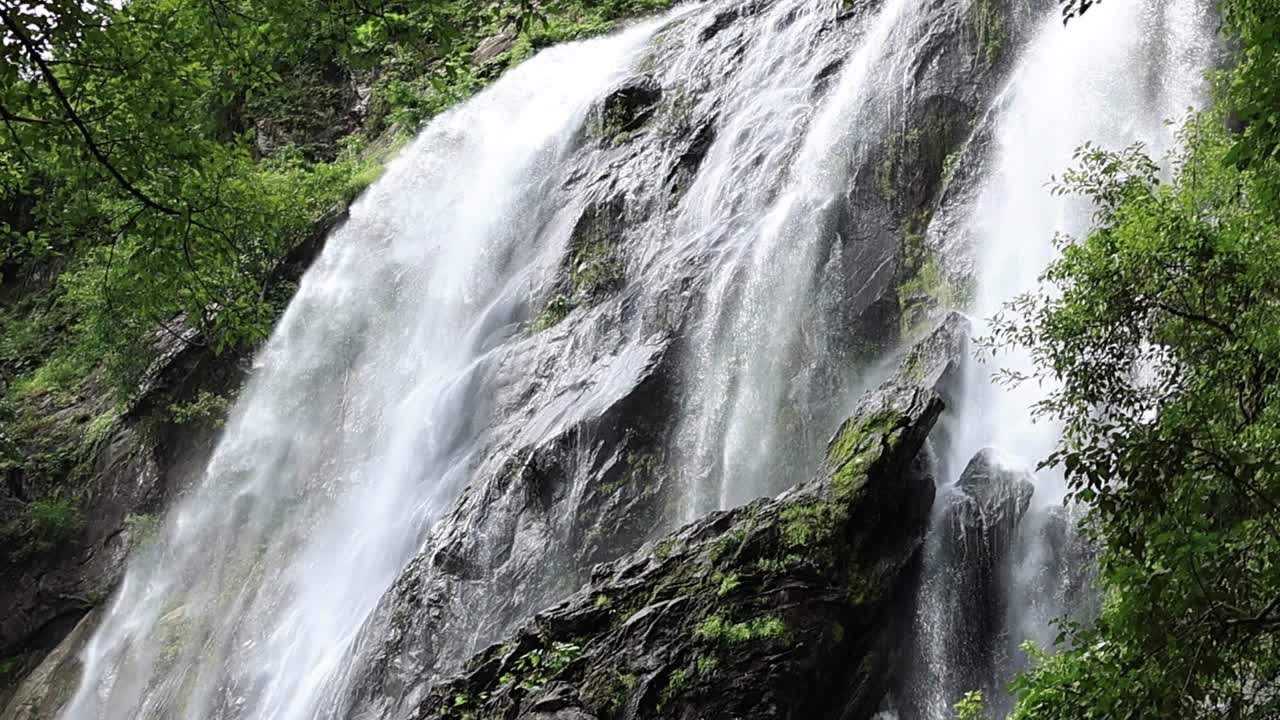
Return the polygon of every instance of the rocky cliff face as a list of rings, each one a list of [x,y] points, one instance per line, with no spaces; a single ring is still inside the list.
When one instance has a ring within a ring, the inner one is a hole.
[[[98,607],[118,585],[129,553],[147,542],[168,502],[199,477],[218,437],[220,414],[185,422],[175,419],[167,408],[192,401],[203,392],[233,395],[243,378],[247,359],[241,355],[215,355],[206,345],[184,345],[164,335],[162,355],[151,378],[126,411],[115,416],[111,394],[90,379],[78,397],[64,403],[50,397],[46,421],[55,437],[67,437],[59,452],[84,455],[84,464],[58,480],[80,497],[79,522],[50,552],[16,561],[6,552],[0,554],[0,657],[10,663],[0,675],[0,718],[25,718],[17,709],[39,707],[43,699],[58,700],[66,685],[75,681],[75,654],[89,638]],[[322,246],[324,236],[342,216],[334,213],[281,264],[272,285],[281,286],[295,282]],[[96,438],[88,436],[84,418],[110,416],[110,421]],[[37,713],[29,717],[48,717],[53,710],[46,708]],[[21,487],[22,477],[11,477],[11,487]],[[17,681],[34,672],[22,689]]]
[[[587,719],[592,718],[870,718],[880,705],[900,658],[907,595],[935,493],[925,442],[945,404],[932,381],[960,359],[946,354],[914,355],[891,380],[867,396],[828,444],[819,475],[775,498],[707,516],[619,560],[598,566],[587,584],[566,601],[536,616],[503,641],[469,660],[462,675],[435,685],[410,717]],[[940,336],[957,326],[943,326]]]

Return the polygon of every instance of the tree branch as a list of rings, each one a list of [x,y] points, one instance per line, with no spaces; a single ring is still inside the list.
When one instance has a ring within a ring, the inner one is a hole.
[[[56,76],[37,47],[21,25],[4,9],[0,7],[0,19],[26,51],[69,120],[76,128],[94,159],[103,166],[120,187],[148,208],[169,216],[181,216],[181,212],[155,200],[131,183],[114,165],[97,144],[91,131],[77,113],[64,92]]]

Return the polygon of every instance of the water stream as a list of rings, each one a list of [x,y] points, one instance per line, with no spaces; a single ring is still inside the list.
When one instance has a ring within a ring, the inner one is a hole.
[[[349,221],[330,239],[264,350],[197,489],[177,505],[154,551],[134,561],[84,659],[84,681],[62,717],[132,720],[143,718],[313,718],[319,716],[333,681],[344,675],[350,648],[367,617],[417,548],[423,531],[447,509],[468,479],[493,421],[492,389],[503,340],[517,333],[536,274],[552,266],[558,248],[526,242],[549,217],[542,195],[546,185],[563,182],[563,158],[590,105],[634,63],[657,24],[648,22],[618,36],[551,50],[522,65],[494,88],[431,124],[354,206]]]

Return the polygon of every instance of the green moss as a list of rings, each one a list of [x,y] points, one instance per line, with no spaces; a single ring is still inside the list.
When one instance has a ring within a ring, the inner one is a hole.
[[[992,4],[992,0],[976,0],[971,6],[974,16],[973,20],[981,56],[988,65],[993,65],[1000,61],[1004,56],[1008,41],[1008,35],[1003,15]]]
[[[604,594],[598,594],[595,599],[595,607],[599,609],[605,609],[609,607],[611,603],[610,598]]]
[[[740,579],[737,573],[730,573],[726,575],[716,572],[712,577],[713,583],[717,585],[717,595],[722,596],[728,595],[740,585]]]
[[[119,406],[113,406],[93,417],[85,426],[82,445],[88,452],[99,445],[101,441],[105,439],[114,426],[120,415],[120,410]]]
[[[666,685],[660,694],[658,707],[660,710],[668,706],[670,702],[680,695],[684,690],[688,682],[688,672],[684,669],[676,669],[670,674]]]
[[[624,278],[624,266],[610,242],[596,240],[579,247],[571,258],[570,271],[570,283],[574,297],[585,299],[610,291],[619,285]]]
[[[731,531],[726,533],[716,540],[709,550],[709,559],[715,564],[725,557],[738,551],[745,543],[749,534],[756,527],[758,507],[751,507],[742,521]]]
[[[639,684],[639,679],[635,674],[615,669],[603,693],[597,691],[596,698],[601,701],[605,708],[605,717],[613,718],[621,716],[631,694]]]
[[[782,541],[785,546],[791,548],[800,548],[825,543],[840,533],[848,516],[848,511],[845,505],[841,503],[818,501],[793,504],[783,510],[781,530]]]
[[[965,309],[972,301],[973,289],[970,283],[953,281],[945,272],[940,257],[927,243],[924,231],[928,223],[928,217],[922,214],[907,221],[902,240],[902,253],[903,263],[898,289],[899,306],[901,310],[901,323],[900,332],[903,337],[911,337],[917,333],[933,310],[938,308],[949,309]]]
[[[654,554],[657,559],[661,560],[665,560],[677,551],[681,546],[678,540],[672,539],[667,539],[662,541],[656,546]]]
[[[950,183],[954,176],[955,172],[964,153],[964,148],[958,148],[948,154],[944,160],[942,171],[943,179],[944,183]]]
[[[550,299],[543,309],[534,319],[531,326],[533,332],[540,333],[557,325],[565,319],[573,308],[568,298],[562,294],[557,294]]]
[[[709,675],[715,672],[719,665],[719,659],[711,655],[701,655],[696,658],[695,662],[695,666],[697,673],[704,676]]]
[[[615,147],[623,145],[635,135],[635,131],[627,131],[628,120],[625,109],[619,106],[606,107],[598,116],[591,126],[591,133],[595,138]]]
[[[705,618],[695,630],[695,637],[704,642],[711,644],[730,645],[781,638],[786,634],[786,627],[784,622],[776,616],[771,615],[758,617],[746,622],[735,623],[728,621],[718,613]]]
[[[760,558],[755,561],[754,566],[757,571],[766,574],[775,574],[789,570],[800,564],[804,560],[801,556],[794,554],[789,554],[781,558]]]

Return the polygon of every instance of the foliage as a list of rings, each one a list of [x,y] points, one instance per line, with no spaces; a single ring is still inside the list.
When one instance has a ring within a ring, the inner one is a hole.
[[[53,0],[43,3],[0,3],[6,41],[0,48],[0,472],[14,480],[0,491],[0,526],[18,533],[29,501],[57,490],[76,495],[90,451],[154,376],[161,356],[190,345],[207,354],[249,352],[262,341],[292,292],[290,253],[321,230],[377,176],[384,162],[414,126],[473,93],[541,46],[608,30],[620,18],[668,7],[671,0],[507,0],[481,4],[464,0],[213,0],[195,3],[172,0]],[[154,408],[182,422],[221,416],[226,399],[207,393]],[[471,58],[480,41],[503,33],[516,36],[513,48],[481,65]],[[583,287],[606,284],[613,265],[598,257],[576,272]],[[114,407],[98,414],[100,394]],[[557,322],[554,306],[541,325]]]
[[[582,648],[577,644],[555,641],[548,648],[533,650],[516,659],[511,669],[500,678],[499,683],[505,686],[514,685],[526,690],[534,690],[540,688],[562,671],[582,654]]]
[[[514,0],[485,4],[451,0],[412,2],[395,0],[216,0],[206,3],[142,0],[124,3],[59,0],[40,4],[3,4],[0,17],[10,41],[0,47],[0,278],[14,284],[57,257],[70,270],[59,279],[58,302],[76,319],[71,353],[79,363],[106,364],[111,383],[128,395],[164,347],[198,343],[219,352],[253,348],[264,338],[279,310],[269,291],[286,253],[315,231],[319,219],[340,209],[373,179],[383,159],[365,151],[366,140],[395,125],[408,129],[478,90],[510,64],[548,44],[609,30],[618,18],[666,8],[671,0],[550,1]],[[514,32],[517,47],[482,66],[471,62],[471,53],[483,38]],[[372,78],[374,94],[366,118],[345,115],[357,77]],[[608,262],[583,267],[582,284],[607,283]]]
[[[220,427],[230,405],[228,398],[208,391],[202,391],[190,402],[171,405],[169,411],[176,422],[183,423],[206,421],[211,421]]]
[[[49,552],[57,547],[58,543],[79,528],[83,520],[78,502],[75,498],[55,494],[24,504],[18,514],[0,525],[0,538],[11,561],[20,561],[33,556]]]
[[[1083,194],[1097,207],[1093,229],[1082,239],[1062,238],[1062,257],[1045,272],[1045,291],[1021,298],[996,323],[995,343],[1028,347],[1051,394],[1038,409],[1064,423],[1063,443],[1045,463],[1062,467],[1074,499],[1089,508],[1086,527],[1103,549],[1100,572],[1104,601],[1100,619],[1088,626],[1063,623],[1063,651],[1053,656],[1029,647],[1035,666],[1016,680],[1017,718],[1211,717],[1272,718],[1280,710],[1280,523],[1280,206],[1280,163],[1268,147],[1270,126],[1249,124],[1241,135],[1227,131],[1227,114],[1252,106],[1275,107],[1274,77],[1259,79],[1257,64],[1275,53],[1277,15],[1262,2],[1230,2],[1224,6],[1227,27],[1242,40],[1241,64],[1219,78],[1216,108],[1187,122],[1169,179],[1138,146],[1113,152],[1085,146],[1058,191]]]
[[[957,720],[983,720],[987,717],[986,712],[986,705],[982,691],[969,691],[955,706]]]
[[[713,614],[704,619],[695,630],[695,636],[702,641],[714,644],[729,645],[753,641],[781,638],[786,634],[786,627],[784,622],[776,616],[765,616],[754,618],[747,622],[734,623],[717,614]]]
[[[156,539],[161,528],[162,518],[156,514],[131,514],[126,516],[124,524],[125,530],[129,537],[130,545],[135,548],[145,546]]]

